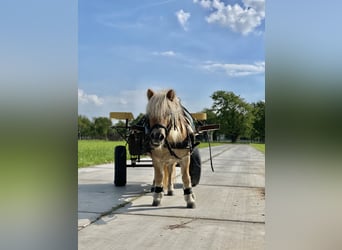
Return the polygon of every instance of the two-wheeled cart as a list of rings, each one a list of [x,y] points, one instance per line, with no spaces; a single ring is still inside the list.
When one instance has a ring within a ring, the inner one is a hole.
[[[120,145],[115,147],[114,152],[114,182],[115,186],[125,186],[127,182],[127,167],[149,167],[153,166],[152,159],[148,157],[149,139],[149,132],[146,126],[146,117],[144,117],[138,121],[134,126],[129,123],[135,118],[131,112],[110,112],[110,119],[125,120],[125,125],[120,126],[118,125],[112,126],[118,133],[122,139],[126,141],[126,145]],[[207,113],[188,113],[191,117],[193,121],[193,126],[195,129],[195,136],[201,136],[209,142],[209,151],[210,149],[210,142],[208,132],[219,129],[219,125],[215,124],[207,125],[205,122],[207,118]],[[190,164],[190,173],[192,186],[195,186],[199,183],[201,174],[201,159],[199,151],[196,146],[191,153]],[[130,161],[127,161],[127,144],[128,148]]]

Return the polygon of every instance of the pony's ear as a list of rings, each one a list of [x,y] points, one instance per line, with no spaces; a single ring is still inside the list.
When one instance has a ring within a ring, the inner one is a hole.
[[[147,92],[147,97],[149,101],[150,99],[154,94],[154,92],[150,89],[148,89]]]
[[[171,89],[169,90],[168,91],[166,95],[167,97],[170,101],[173,101],[175,97],[175,91],[173,89]]]

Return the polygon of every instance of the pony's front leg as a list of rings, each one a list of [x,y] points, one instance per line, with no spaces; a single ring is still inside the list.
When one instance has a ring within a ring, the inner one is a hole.
[[[190,157],[188,157],[182,161],[181,164],[181,169],[183,185],[184,193],[184,198],[187,204],[187,208],[195,208],[195,196],[192,190],[190,174],[189,175],[190,161]]]
[[[167,185],[167,195],[172,196],[174,192],[174,182],[176,171],[176,163],[167,166],[167,172],[168,173],[164,172],[164,175],[168,174],[166,175],[168,175],[166,179]],[[166,176],[165,175],[164,177],[165,178]]]
[[[163,196],[163,175],[164,173],[163,166],[154,163],[154,188],[153,201],[152,206],[159,206],[161,202],[161,200]]]

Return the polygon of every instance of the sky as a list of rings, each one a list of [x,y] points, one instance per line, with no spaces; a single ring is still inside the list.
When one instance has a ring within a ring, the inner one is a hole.
[[[265,100],[265,59],[264,42],[265,20],[265,0],[226,1],[218,0],[100,0],[79,0],[78,47],[79,51],[78,66],[78,113],[89,118],[104,116],[109,118],[109,112],[132,112],[134,117],[145,112],[147,101],[146,93],[148,88],[157,90],[173,88],[184,106],[191,112],[199,112],[212,106],[213,101],[210,96],[217,90],[231,91],[250,103]]]

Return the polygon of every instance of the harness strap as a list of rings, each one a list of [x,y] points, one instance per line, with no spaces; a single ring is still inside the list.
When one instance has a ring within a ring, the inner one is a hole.
[[[194,148],[200,144],[200,142],[195,142],[194,139],[194,134],[192,133],[189,134],[188,129],[187,132],[187,140],[186,138],[183,142],[174,144],[170,144],[168,140],[166,139],[165,138],[165,143],[171,155],[177,158],[178,159],[182,159],[178,156],[177,156],[173,149],[182,149],[189,148],[190,150],[190,154],[192,154]]]
[[[181,159],[174,151],[173,149],[182,149],[189,148],[190,150],[190,155],[196,146],[200,144],[200,142],[194,142],[194,134],[189,134],[188,128],[187,131],[187,139],[180,143],[174,143],[170,144],[170,143],[167,139],[167,137],[172,126],[173,125],[166,127],[160,124],[156,124],[150,129],[151,131],[156,128],[160,128],[164,129],[166,133],[165,144],[171,155],[178,159]],[[176,127],[173,128],[176,129]]]
[[[170,144],[167,139],[165,139],[165,144],[169,151],[171,155],[177,158],[178,159],[182,159],[171,149],[183,149],[189,147],[190,149],[190,154],[191,154],[194,148],[200,144],[200,142],[195,142],[195,137],[193,133],[189,134],[187,128],[188,137],[187,139],[180,143],[178,143],[170,145]],[[149,127],[148,120],[148,116],[146,115],[137,123],[142,125],[145,129],[145,134],[147,134],[152,130],[155,128],[161,128],[165,129],[166,133],[166,138],[173,124],[169,124],[168,128],[160,124],[156,124],[151,128]],[[194,128],[193,120],[190,112],[183,106],[182,106],[185,117],[189,125],[193,127]],[[209,149],[210,161],[212,172],[214,172],[214,169],[212,161],[212,157],[211,146],[208,134],[208,132],[205,132],[204,134],[207,141],[209,145]],[[148,147],[147,149],[150,153],[151,149],[152,148]],[[177,129],[175,126],[175,122],[173,121],[175,131]]]
[[[176,155],[176,154],[172,149],[170,145],[170,144],[167,139],[165,139],[165,143],[171,155],[177,158],[178,159],[182,159],[180,157]]]
[[[186,125],[187,134],[187,138],[182,142],[178,143],[170,143],[167,139],[169,133],[172,128],[172,126],[175,131],[177,129],[175,119],[174,121],[175,117],[172,117],[173,121],[166,127],[160,124],[156,124],[150,128],[146,129],[150,131],[151,131],[155,128],[164,128],[166,133],[165,144],[171,155],[177,158],[178,159],[182,159],[172,150],[175,149],[184,149],[189,148],[190,150],[190,154],[192,154],[194,148],[200,144],[200,142],[195,142],[195,138],[194,133],[189,133],[189,129]],[[194,129],[195,129],[192,117],[190,112],[183,106],[182,105],[183,112],[185,119],[189,126],[190,126]],[[146,116],[144,118],[147,120]]]

